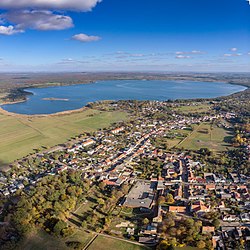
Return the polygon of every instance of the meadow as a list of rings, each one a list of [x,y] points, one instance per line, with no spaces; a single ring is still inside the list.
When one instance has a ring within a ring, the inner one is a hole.
[[[217,127],[216,125],[212,125],[208,123],[203,123],[198,126],[195,127],[193,132],[188,135],[184,140],[179,143],[177,147],[181,148],[182,147],[186,149],[196,150],[202,148],[208,148],[213,151],[217,152],[225,150],[231,146],[229,142],[232,136],[230,131],[223,128]]]
[[[144,250],[149,249],[149,248],[142,246],[136,245],[131,243],[116,239],[114,239],[102,236],[98,236],[94,241],[89,247],[88,249],[91,250],[97,250],[95,249],[102,250],[108,250],[106,249],[113,250],[118,250],[116,249],[123,250]]]
[[[53,146],[65,142],[70,138],[85,132],[92,132],[100,129],[107,128],[113,123],[127,119],[127,114],[124,112],[105,112],[91,109],[87,109],[80,112],[49,116],[29,116],[0,114],[0,161],[1,165],[7,164],[23,157],[37,149],[39,150]]]
[[[174,109],[185,114],[192,113],[197,113],[208,112],[210,110],[211,106],[209,104],[203,103],[205,104],[193,105],[188,106],[188,105],[177,107]]]

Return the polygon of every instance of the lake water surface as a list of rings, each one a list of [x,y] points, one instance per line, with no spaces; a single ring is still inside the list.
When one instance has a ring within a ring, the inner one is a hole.
[[[114,80],[112,81],[101,81],[96,83],[54,87],[40,88],[28,88],[27,91],[33,94],[29,96],[27,101],[19,103],[13,104],[2,105],[2,108],[10,112],[22,114],[49,114],[68,110],[72,110],[80,108],[88,104],[86,103],[104,100],[157,100],[162,101],[170,99],[183,99],[206,98],[211,98],[229,95],[233,93],[245,90],[246,87],[238,85],[234,85],[218,82],[204,82],[182,81],[154,80],[147,81],[137,80]],[[50,98],[54,98],[56,100],[51,100]]]

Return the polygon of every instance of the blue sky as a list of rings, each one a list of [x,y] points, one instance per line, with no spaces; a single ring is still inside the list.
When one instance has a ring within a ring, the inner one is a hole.
[[[137,71],[166,71],[233,72],[250,72],[250,4],[245,0],[108,0],[23,0],[18,6],[16,0],[0,0],[0,43],[1,47],[0,54],[0,71]]]

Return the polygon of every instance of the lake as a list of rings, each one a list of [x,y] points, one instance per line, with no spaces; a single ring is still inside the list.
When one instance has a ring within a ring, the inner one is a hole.
[[[66,86],[62,86],[41,88],[29,88],[25,90],[34,94],[29,96],[28,95],[28,100],[24,102],[19,103],[2,105],[1,107],[7,111],[15,113],[32,115],[35,114],[50,114],[63,111],[78,109],[88,104],[86,103],[104,100],[157,100],[162,101],[170,99],[184,99],[207,98],[212,98],[229,95],[246,89],[246,87],[238,85],[234,85],[218,82],[205,82],[183,81],[155,80],[146,81],[140,80],[114,80],[112,81],[100,81],[95,83]]]

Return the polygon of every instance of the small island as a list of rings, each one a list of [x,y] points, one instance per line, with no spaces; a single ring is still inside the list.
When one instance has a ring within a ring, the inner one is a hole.
[[[49,98],[42,98],[42,100],[51,101],[69,101],[69,99],[65,98],[56,98],[53,97]]]

